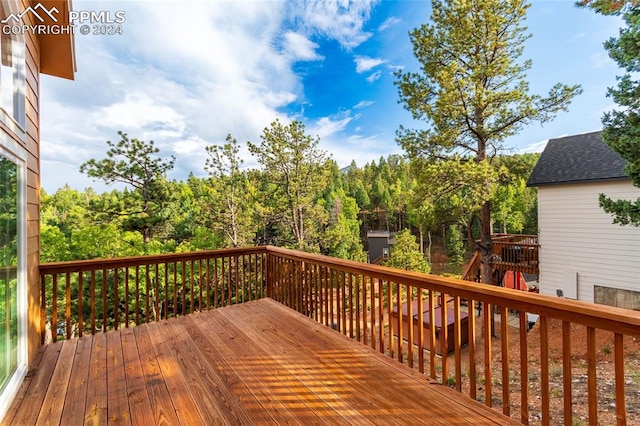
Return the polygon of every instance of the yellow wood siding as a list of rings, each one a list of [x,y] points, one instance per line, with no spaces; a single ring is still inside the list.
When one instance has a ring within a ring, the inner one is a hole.
[[[40,178],[39,174],[40,168],[39,163],[40,159],[39,138],[39,73],[40,53],[38,40],[35,35],[29,33],[25,35],[26,49],[25,58],[26,62],[25,83],[26,140],[25,147],[28,151],[27,168],[27,254],[28,271],[27,275],[28,291],[28,341],[29,359],[32,360],[39,346],[40,326],[39,268],[39,236]],[[30,6],[30,1],[22,0],[24,8]],[[33,22],[33,16],[28,14],[29,19]]]

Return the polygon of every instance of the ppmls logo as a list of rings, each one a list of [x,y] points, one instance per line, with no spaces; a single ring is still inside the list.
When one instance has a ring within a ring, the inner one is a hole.
[[[2,25],[2,34],[13,35],[32,33],[37,35],[46,34],[76,34],[76,29],[79,34],[108,35],[123,34],[122,24],[126,21],[125,12],[121,10],[113,12],[104,10],[100,11],[69,11],[68,21],[58,19],[60,11],[55,7],[47,8],[38,2],[34,7],[29,6],[20,13],[12,13],[0,21]],[[29,15],[33,16],[34,24],[29,24],[23,20]]]
[[[54,14],[58,15],[59,11],[56,7],[52,7],[50,10],[44,7],[42,4],[38,3],[35,7],[28,6],[25,10],[21,12],[16,14],[12,13],[4,19],[0,21],[1,23],[6,24],[10,23],[11,20],[18,24],[22,22],[22,18],[27,14],[30,13],[40,22],[44,24],[45,20],[42,15],[48,16],[54,23],[58,22],[57,18]]]

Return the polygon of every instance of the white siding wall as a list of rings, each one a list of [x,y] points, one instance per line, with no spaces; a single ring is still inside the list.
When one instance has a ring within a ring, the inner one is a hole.
[[[538,188],[538,198],[540,257],[540,292],[556,296],[556,289],[562,289],[568,273],[578,273],[578,299],[593,302],[594,298],[594,285],[640,291],[640,227],[612,225],[612,217],[604,212],[598,205],[598,193],[604,193],[615,199],[635,199],[640,197],[640,189],[632,186],[629,181],[542,186]]]

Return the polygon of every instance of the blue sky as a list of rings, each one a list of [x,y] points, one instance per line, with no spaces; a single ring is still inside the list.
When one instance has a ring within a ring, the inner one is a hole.
[[[121,35],[76,35],[77,74],[74,82],[43,76],[41,80],[41,126],[42,186],[49,193],[66,184],[79,189],[91,186],[100,191],[108,188],[78,172],[80,164],[91,158],[104,158],[107,140],[117,140],[118,129],[135,138],[154,141],[164,155],[175,155],[177,165],[168,177],[183,180],[189,173],[204,176],[205,145],[223,143],[228,132],[241,141],[259,142],[259,134],[276,118],[286,122],[296,119],[304,122],[308,134],[320,136],[322,146],[342,167],[354,160],[360,165],[388,154],[403,153],[395,141],[395,131],[401,124],[407,127],[420,126],[399,103],[393,74],[394,70],[418,70],[407,32],[430,19],[430,1],[360,1],[336,0],[272,1],[100,1],[74,0],[74,10],[126,12]],[[560,113],[552,123],[534,124],[505,142],[515,152],[540,151],[549,138],[598,130],[602,114],[615,106],[606,96],[606,87],[615,85],[615,77],[620,71],[601,46],[604,41],[618,32],[620,20],[573,7],[573,1],[533,0],[526,23],[533,38],[528,40],[523,57],[534,61],[528,76],[532,93],[544,94],[556,83],[581,84],[585,93],[574,99],[568,113]],[[246,150],[243,154],[247,168],[257,165]]]

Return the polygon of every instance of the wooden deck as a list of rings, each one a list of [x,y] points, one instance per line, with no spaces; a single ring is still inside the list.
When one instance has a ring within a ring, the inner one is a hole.
[[[151,425],[276,424],[510,424],[514,421],[388,358],[381,354],[270,299],[255,301],[163,321],[43,346],[38,354],[36,367],[28,377],[2,424],[28,425],[35,424],[147,424]]]

